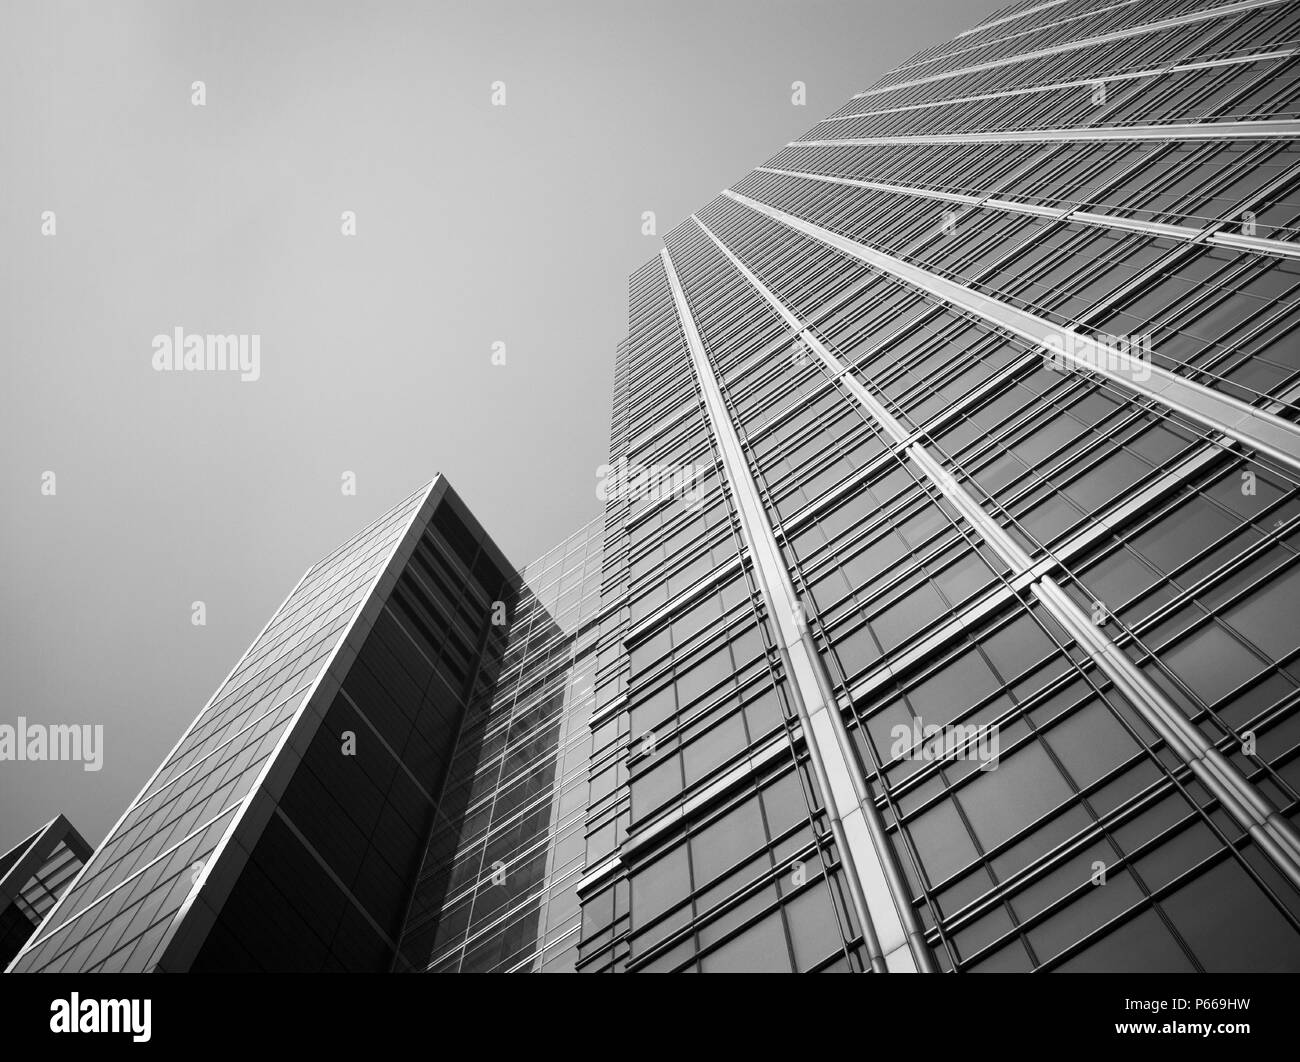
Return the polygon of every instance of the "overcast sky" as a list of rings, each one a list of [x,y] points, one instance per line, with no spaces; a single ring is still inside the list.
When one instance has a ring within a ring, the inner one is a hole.
[[[0,723],[103,724],[104,767],[0,762],[0,851],[61,811],[96,845],[308,565],[441,470],[509,556],[522,565],[599,513],[596,468],[606,460],[613,349],[626,330],[626,276],[662,246],[640,232],[642,212],[655,211],[660,235],[889,68],[976,23],[1007,0],[894,0],[413,3],[63,3],[7,0],[0,11],[0,314],[5,379],[0,391],[0,547],[3,551]],[[179,327],[188,332],[260,335],[260,378],[153,370],[153,338]],[[807,107],[791,105],[792,81],[807,83]],[[343,211],[355,212],[356,236],[343,236]],[[206,626],[191,624],[193,602],[204,602]],[[505,82],[505,107],[491,105],[496,81]],[[343,473],[356,474],[356,496],[342,493]],[[205,105],[193,105],[193,82],[204,81]],[[496,341],[505,343],[505,365],[491,361]]]

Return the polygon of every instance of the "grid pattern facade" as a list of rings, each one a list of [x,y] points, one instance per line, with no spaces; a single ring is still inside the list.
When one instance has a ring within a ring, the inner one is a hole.
[[[1300,970],[1300,161],[1300,11],[1288,0],[1024,0],[894,69],[668,233],[664,251],[630,277],[628,335],[616,353],[610,467],[678,473],[610,494],[603,517],[516,574],[446,486],[422,489],[308,572],[73,882],[66,853],[41,872],[66,890],[22,897],[43,920],[13,970],[844,971]],[[927,754],[923,727],[997,735],[997,758]]]
[[[82,861],[68,844],[61,841],[35,871],[13,899],[13,903],[28,919],[33,929],[42,921],[72,878],[80,869]]]
[[[403,933],[401,949],[411,968],[436,972],[565,972],[573,969],[579,915],[576,887],[582,868],[592,735],[588,724],[594,704],[593,678],[599,617],[603,526],[598,520],[579,531],[515,575],[499,597],[506,604],[494,684],[481,689],[466,711]]]
[[[152,969],[174,918],[195,884],[192,868],[212,855],[295,716],[426,493],[423,489],[309,570],[98,849],[67,894],[11,969],[17,972]]]
[[[282,787],[271,778],[263,790],[275,803],[228,895],[217,897],[210,886],[199,898],[212,897],[213,921],[195,957],[184,966],[193,971],[388,971],[408,968],[397,944],[429,833],[440,813],[439,797],[469,702],[491,686],[502,647],[491,635],[494,602],[509,572],[499,554],[446,487],[440,496],[432,491],[411,526],[409,554],[402,548],[391,561],[395,579],[378,583],[362,616],[369,628],[354,627],[348,636],[356,655],[338,663],[338,682],[316,693],[320,723],[298,740],[299,758],[285,767]]]
[[[60,815],[8,852],[0,856],[0,966],[7,966],[38,927],[90,856],[92,850],[65,817]]]
[[[579,919],[576,887],[583,863],[596,642],[600,618],[603,525],[588,525],[519,573],[514,571],[444,480],[436,479],[308,571],[121,820],[13,968],[36,970],[184,970],[205,972],[497,970],[572,970]],[[81,863],[46,860],[64,886]]]
[[[1296,153],[1300,12],[1290,3],[1134,0],[1110,3],[1021,3],[898,67],[668,234],[665,253],[632,276],[628,335],[616,373],[611,458],[709,466],[703,504],[615,502],[607,508],[606,580],[611,609],[602,637],[580,969],[1300,970],[1300,599],[1297,595],[1300,354],[1300,167]],[[992,727],[1001,742],[996,766],[898,748],[897,733],[920,725]],[[1105,359],[1115,336],[1140,337],[1138,357]]]
[[[718,461],[663,271],[651,265],[632,278],[631,335],[619,354],[611,463],[624,457],[643,465],[692,465],[706,468],[695,497],[613,499],[606,515],[606,621],[602,624],[587,861],[592,868],[669,824],[673,837],[643,858],[627,857],[625,873],[584,890],[581,970],[669,970],[697,964],[703,970],[861,969],[857,925],[846,897],[837,853],[789,699],[787,675],[773,648],[774,636],[743,554],[736,511]],[[722,796],[685,821],[682,806],[721,783]]]

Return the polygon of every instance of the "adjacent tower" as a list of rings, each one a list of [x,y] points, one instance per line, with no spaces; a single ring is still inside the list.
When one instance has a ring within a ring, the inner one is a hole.
[[[411,896],[468,704],[478,703],[494,685],[516,596],[514,571],[441,476],[309,569],[107,837],[10,968],[15,971],[384,970],[409,968],[398,948]]]
[[[0,857],[0,968],[8,964],[37,929],[67,887],[91,855],[92,849],[64,815],[59,815]]]

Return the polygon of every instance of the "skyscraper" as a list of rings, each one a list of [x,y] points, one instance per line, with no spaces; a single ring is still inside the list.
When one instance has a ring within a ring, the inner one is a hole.
[[[1296,544],[1300,288],[1295,107],[1300,10],[1281,3],[1021,3],[889,73],[668,234],[663,253],[632,276],[629,339],[618,369],[613,452],[635,466],[706,466],[704,507],[611,505],[605,554],[625,655],[598,671],[593,779],[612,777],[590,808],[581,969],[1216,970],[1300,968],[1300,844],[1297,840],[1300,612]]]
[[[771,971],[1300,970],[1300,608],[1298,593],[1300,243],[1296,238],[1300,10],[1278,0],[1042,0],[1019,3],[899,66],[680,224],[630,280],[628,336],[617,350],[609,463],[599,471],[606,514],[518,574],[440,478],[308,572],[14,963],[13,969]]]
[[[64,815],[59,815],[0,857],[0,966],[7,966],[36,929],[90,855],[92,849]]]
[[[372,970],[402,969],[397,944],[465,711],[494,681],[510,607],[513,571],[441,476],[309,569],[106,838],[11,968],[17,971]]]
[[[441,476],[310,568],[107,838],[13,968],[17,971],[359,971],[572,969],[580,923],[576,888],[583,864],[595,644],[600,608],[601,523],[584,528],[516,573]]]
[[[577,888],[583,866],[596,651],[599,626],[603,521],[596,520],[524,568],[512,583],[515,603],[503,639],[504,648],[496,681],[468,705],[401,938],[404,959],[410,968],[438,972],[572,971],[575,962],[580,918]]]

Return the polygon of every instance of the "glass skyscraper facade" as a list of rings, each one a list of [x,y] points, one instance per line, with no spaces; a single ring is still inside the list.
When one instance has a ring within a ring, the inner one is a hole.
[[[606,546],[612,636],[600,669],[580,968],[594,970],[1298,970],[1300,962],[1300,850],[1295,825],[1300,774],[1300,577],[1296,566],[1300,285],[1296,151],[1300,10],[1290,3],[1020,3],[889,73],[666,235],[664,252],[631,278],[629,336],[618,365],[612,452],[635,466],[707,467],[702,505],[611,505]],[[950,755],[925,755],[930,738],[960,729]],[[995,736],[996,758],[961,754]]]
[[[1300,8],[1279,0],[1028,0],[901,64],[677,226],[630,280],[628,334],[616,352],[609,463],[600,471],[604,516],[518,572],[441,478],[310,569],[17,958],[13,970],[870,971],[1300,970],[1300,238]]]
[[[579,926],[577,886],[583,868],[596,642],[600,619],[603,523],[596,520],[517,573],[443,479],[439,476],[309,570],[113,830],[12,968],[16,971],[453,971],[573,970]]]
[[[592,735],[589,723],[594,704],[593,680],[600,618],[603,524],[596,520],[525,568],[511,582],[507,594],[513,601],[495,684],[468,704],[402,937],[402,948],[411,969],[439,972],[572,972],[579,928],[578,882],[582,874]]]
[[[480,700],[496,679],[510,607],[513,570],[441,476],[308,570],[11,966],[12,971],[390,970],[406,968],[397,944],[467,705]]]
[[[64,815],[59,815],[0,857],[0,967],[6,966],[37,929],[67,887],[91,855],[92,849]]]

